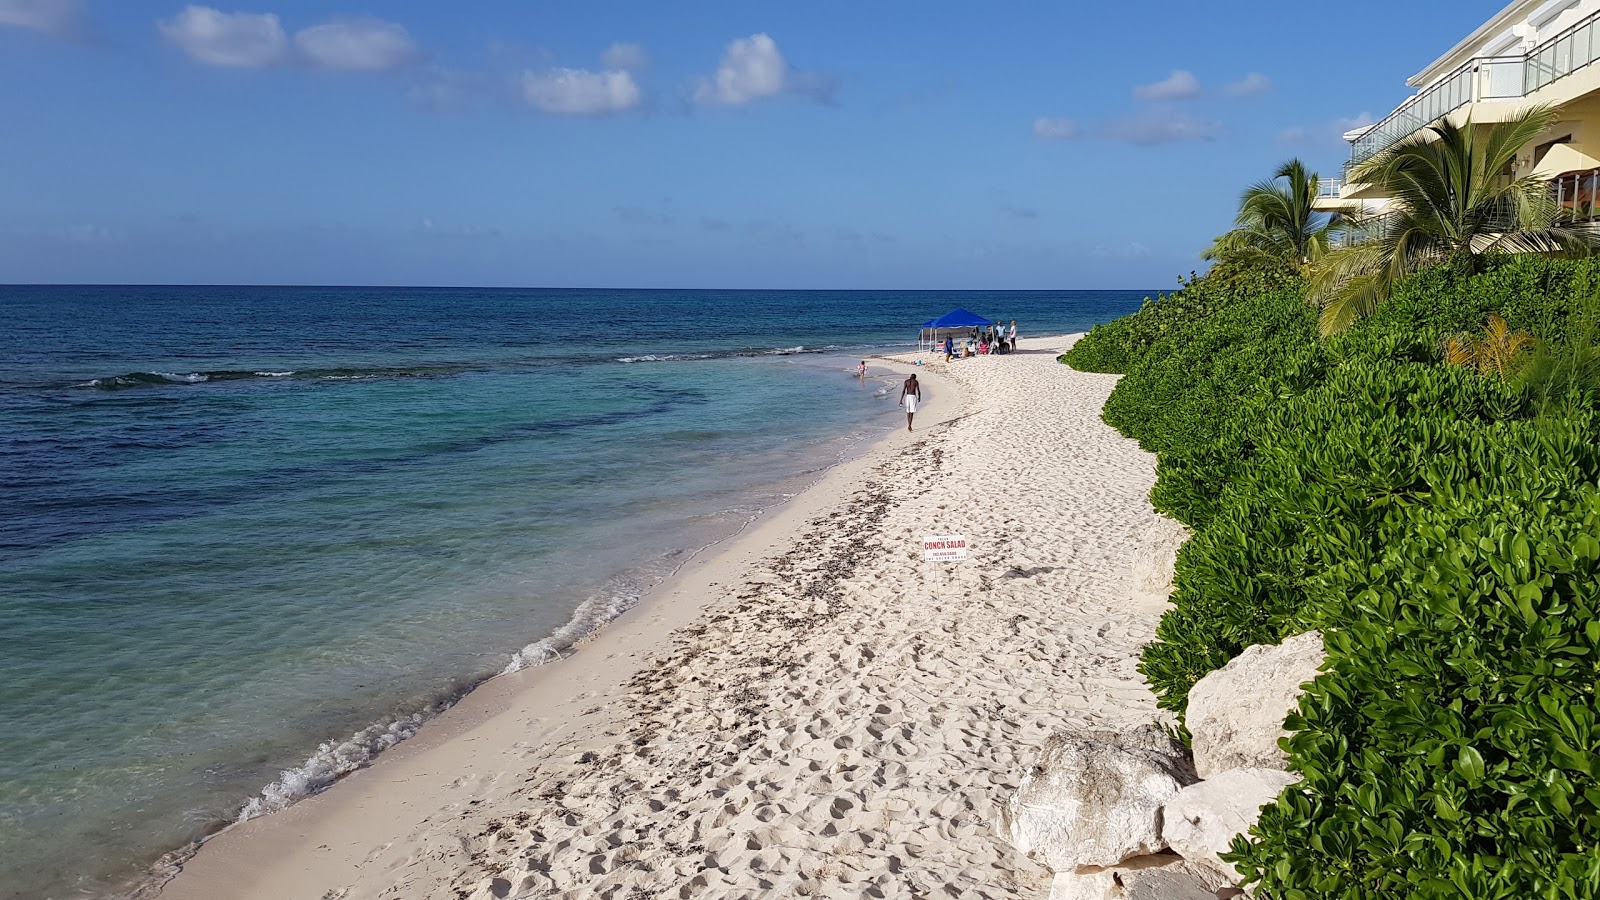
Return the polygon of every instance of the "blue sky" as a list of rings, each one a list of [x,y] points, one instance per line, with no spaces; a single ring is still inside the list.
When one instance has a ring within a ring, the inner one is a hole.
[[[73,282],[828,288],[1163,288],[1200,264],[1197,253],[1230,223],[1239,190],[1294,154],[1332,173],[1348,152],[1338,134],[1352,123],[1384,115],[1408,93],[1403,81],[1495,13],[1499,0],[1348,0],[1337,7],[1261,0],[1106,4],[897,2],[721,3],[380,0],[259,0],[213,7],[141,0],[0,0],[0,283]]]

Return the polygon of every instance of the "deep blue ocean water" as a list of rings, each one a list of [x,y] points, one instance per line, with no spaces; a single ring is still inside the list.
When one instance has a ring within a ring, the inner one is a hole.
[[[914,346],[918,323],[958,306],[1018,323],[1022,336],[1080,331],[1133,310],[1147,292],[794,292],[195,287],[0,287],[0,899],[106,894],[136,878],[156,857],[238,817],[292,803],[411,733],[426,716],[494,672],[538,662],[621,610],[700,547],[727,536],[866,441],[902,424],[886,372],[862,382],[849,375],[860,355]]]

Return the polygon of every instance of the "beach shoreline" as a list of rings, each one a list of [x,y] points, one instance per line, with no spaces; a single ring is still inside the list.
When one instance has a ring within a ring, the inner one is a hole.
[[[982,379],[964,378],[963,366],[1016,376],[1027,365],[1048,377],[1071,337],[1026,340],[1022,357],[909,367],[910,353],[876,363],[925,374],[930,394],[914,432],[896,431],[830,469],[809,488],[688,562],[621,617],[579,642],[578,652],[555,662],[489,679],[406,741],[326,791],[273,814],[230,827],[209,838],[158,893],[162,898],[342,898],[386,895],[423,896],[567,896],[564,875],[538,865],[525,872],[489,861],[494,848],[467,849],[484,835],[468,829],[468,822],[498,822],[489,843],[502,848],[512,843],[507,820],[532,835],[539,824],[523,808],[520,785],[544,783],[562,772],[582,772],[594,759],[611,758],[651,696],[657,712],[685,703],[689,682],[662,677],[661,670],[712,624],[728,632],[719,650],[739,656],[725,641],[756,646],[779,629],[753,634],[758,618],[717,613],[729,607],[748,607],[775,566],[802,569],[819,561],[806,550],[817,545],[822,559],[852,558],[841,595],[893,604],[894,597],[866,586],[888,577],[880,559],[856,552],[869,544],[881,549],[882,529],[919,493],[896,477],[963,452],[981,455],[981,429],[945,449],[956,429],[971,431],[974,418],[1004,418],[1010,398],[990,395]],[[605,895],[599,887],[646,884],[734,896],[732,887],[712,888],[704,872],[725,872],[727,851],[687,847],[678,855],[703,857],[694,876],[640,857],[600,863],[586,856],[592,880],[570,896]],[[1095,718],[1148,720],[1155,708],[1131,669],[1140,644],[1154,631],[1155,610],[1126,610],[1087,642],[1104,641],[1110,630],[1134,640],[1099,661],[1113,664],[1114,710],[1083,695]],[[1092,408],[1060,411],[1092,420],[1093,441],[1132,461],[1130,471],[1111,473],[1117,482],[1119,541],[1094,540],[1098,551],[1131,554],[1131,536],[1153,515],[1143,497],[1153,479],[1153,463],[1098,421],[1099,402]],[[1031,551],[1011,553],[1000,576],[1028,582],[1056,571]],[[789,862],[794,885],[822,878],[799,863],[763,849],[754,851],[759,871],[777,872]],[[999,882],[1037,881],[1042,875],[1030,863],[989,861]],[[1115,378],[1072,373],[1074,386],[1102,402]],[[830,807],[856,834],[867,803],[860,795]],[[790,718],[819,717],[814,700],[764,705]],[[590,835],[598,819],[577,823],[574,838],[617,842],[620,831]],[[1005,462],[1027,470],[1048,463],[1046,447]],[[868,737],[845,734],[831,743],[846,754],[862,752]],[[1090,579],[1104,593],[1120,576],[1115,563]],[[971,803],[951,818],[981,820],[991,812]],[[971,589],[968,565],[951,581],[950,593]],[[1015,750],[990,746],[997,758],[1015,763]],[[1017,696],[1037,704],[1037,685],[1029,684]],[[704,740],[680,715],[686,728],[679,741]],[[655,801],[660,817],[673,818],[672,802]],[[767,752],[763,764],[785,768],[778,752]],[[752,889],[768,878],[743,871]],[[1106,613],[1116,613],[1121,597],[1107,597]],[[619,768],[614,777],[631,784],[639,779]],[[838,544],[843,531],[851,531],[855,545]],[[1011,501],[1026,506],[1030,499],[1010,492]],[[848,878],[833,886],[849,897]],[[702,838],[720,826],[695,827]],[[976,581],[987,592],[993,575]],[[1014,615],[1010,630],[1025,629]],[[907,562],[897,557],[895,578]],[[675,741],[661,739],[669,755]]]

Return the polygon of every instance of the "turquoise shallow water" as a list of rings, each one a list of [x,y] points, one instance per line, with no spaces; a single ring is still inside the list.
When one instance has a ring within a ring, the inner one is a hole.
[[[860,382],[847,374],[864,349],[903,349],[919,322],[957,305],[1018,320],[1024,335],[1079,330],[1136,308],[1142,292],[1029,293],[522,291],[395,289],[0,287],[0,723],[0,899],[104,894],[137,877],[155,857],[243,814],[271,810],[317,789],[409,733],[432,711],[506,666],[536,664],[584,630],[613,616],[692,553],[813,480],[825,466],[900,422],[886,377]]]

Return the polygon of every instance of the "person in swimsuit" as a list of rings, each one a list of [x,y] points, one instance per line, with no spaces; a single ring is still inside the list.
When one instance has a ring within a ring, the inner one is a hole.
[[[903,383],[900,401],[907,414],[908,431],[912,430],[912,421],[921,398],[920,391],[920,385],[915,374],[911,374]]]
[[[862,360],[857,368],[857,372],[858,378],[864,380],[867,370],[867,364],[865,360]]]

